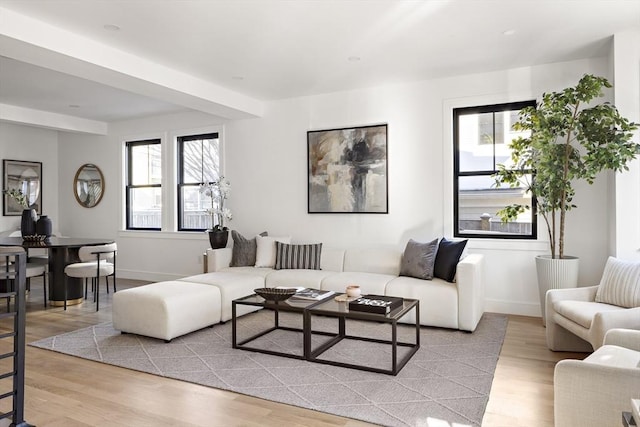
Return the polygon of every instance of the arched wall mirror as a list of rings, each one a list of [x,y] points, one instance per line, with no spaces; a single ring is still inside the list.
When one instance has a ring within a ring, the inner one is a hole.
[[[91,208],[97,205],[101,200],[104,193],[105,184],[103,175],[100,169],[95,164],[85,164],[79,168],[74,179],[74,194],[77,201],[80,205],[87,208]]]

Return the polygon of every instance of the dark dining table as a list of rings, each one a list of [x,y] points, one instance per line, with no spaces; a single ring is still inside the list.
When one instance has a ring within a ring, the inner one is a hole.
[[[113,243],[113,239],[93,238],[53,237],[53,236],[44,240],[36,241],[23,240],[21,237],[0,237],[0,246],[22,246],[28,253],[30,249],[47,249],[48,255],[48,263],[49,303],[53,306],[62,306],[64,303],[64,291],[65,277],[64,268],[69,264],[79,262],[78,251],[81,246],[92,246]],[[82,302],[84,297],[84,281],[80,278],[67,277],[68,288],[67,301],[68,305],[78,304]]]

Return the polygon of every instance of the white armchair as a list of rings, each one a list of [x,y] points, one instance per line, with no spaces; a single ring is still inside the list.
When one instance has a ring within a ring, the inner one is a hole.
[[[622,411],[631,411],[631,399],[640,399],[640,330],[611,329],[605,336],[604,345],[582,361],[566,359],[557,363],[554,374],[554,403],[555,425],[564,427],[607,426],[616,426],[621,425]]]
[[[640,330],[640,264],[620,260],[610,257],[605,268],[600,285],[590,287],[548,290],[546,296],[546,338],[548,348],[554,351],[576,351],[590,352],[602,346],[605,334],[609,329],[619,328]]]

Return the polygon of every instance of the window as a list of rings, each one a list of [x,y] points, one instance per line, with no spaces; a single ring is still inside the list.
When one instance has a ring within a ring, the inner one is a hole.
[[[162,192],[161,143],[159,139],[126,142],[126,163],[127,167],[126,190],[126,228],[132,230],[161,230],[162,222]]]
[[[535,101],[453,109],[454,159],[454,236],[459,237],[479,237],[533,239],[537,237],[535,201],[524,188],[497,187],[491,175],[498,171],[498,164],[508,165],[510,159],[509,142],[518,137],[527,135],[514,131],[513,124],[519,119],[519,110],[528,106],[535,106]],[[496,213],[501,209],[515,203],[527,205],[531,208],[518,217],[516,221],[503,223]]]
[[[215,209],[219,206],[212,206],[211,198],[200,192],[200,185],[218,180],[221,175],[220,170],[220,145],[218,132],[198,135],[182,136],[177,138],[178,144],[178,229],[182,231],[202,231],[211,228],[216,224],[212,224],[212,216],[206,210]]]

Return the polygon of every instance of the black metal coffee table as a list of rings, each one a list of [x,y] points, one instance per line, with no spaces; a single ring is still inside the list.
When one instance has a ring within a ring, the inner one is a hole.
[[[401,370],[420,347],[419,301],[414,299],[404,299],[402,306],[387,314],[379,314],[349,311],[347,302],[338,302],[332,297],[318,301],[281,301],[276,303],[265,300],[261,297],[254,294],[232,301],[232,346],[239,349],[304,360],[373,372],[395,375]],[[325,352],[343,340],[356,340],[377,343],[391,346],[391,369],[384,369],[358,364],[354,364],[319,358]],[[243,305],[260,307],[273,311],[273,326],[238,342],[237,331],[237,305]],[[251,342],[276,330],[281,330],[299,332],[303,334],[303,350],[302,354],[287,353],[275,350],[251,346]],[[387,340],[374,338],[356,336],[346,334],[346,323],[348,319],[391,324],[391,338]],[[415,342],[399,342],[398,337],[397,325],[399,320],[412,311],[415,310]],[[314,331],[312,325],[312,316],[324,316],[338,318],[338,332]],[[301,329],[280,325],[279,312],[294,312],[302,314],[303,324]],[[329,340],[321,344],[316,349],[312,348],[312,335],[319,335],[328,336]],[[401,357],[398,357],[398,347],[407,347],[408,351]]]
[[[296,300],[295,302],[287,300],[276,302],[269,301],[255,294],[253,294],[232,301],[232,347],[245,350],[280,356],[306,360],[307,356],[306,350],[309,345],[306,341],[311,339],[311,335],[304,331],[310,330],[307,324],[307,318],[303,315],[303,329],[284,326],[280,324],[280,312],[291,312],[303,314],[307,309],[323,302],[314,300],[302,301]],[[238,342],[237,325],[237,305],[261,307],[273,311],[273,325],[265,330],[253,335]],[[299,332],[303,333],[303,354],[299,355],[251,346],[250,343],[276,330],[281,330]]]
[[[309,339],[309,347],[304,351],[308,355],[307,360],[315,362],[368,371],[396,375],[401,370],[420,347],[419,300],[403,298],[403,305],[388,314],[377,314],[358,311],[349,311],[347,303],[337,301],[331,298],[313,306],[304,311],[304,316],[307,317],[305,323],[310,334],[313,328],[312,323],[312,316],[320,316],[338,317],[338,331],[334,334],[332,339],[322,344],[315,349],[311,349]],[[391,369],[384,369],[336,361],[328,359],[318,359],[322,354],[340,342],[345,339],[350,340],[356,340],[391,345]],[[346,334],[346,323],[348,319],[391,324],[391,339],[387,340],[350,335]],[[411,343],[398,341],[398,321],[414,309],[415,311],[415,342]],[[398,346],[410,349],[400,358],[398,356]]]

